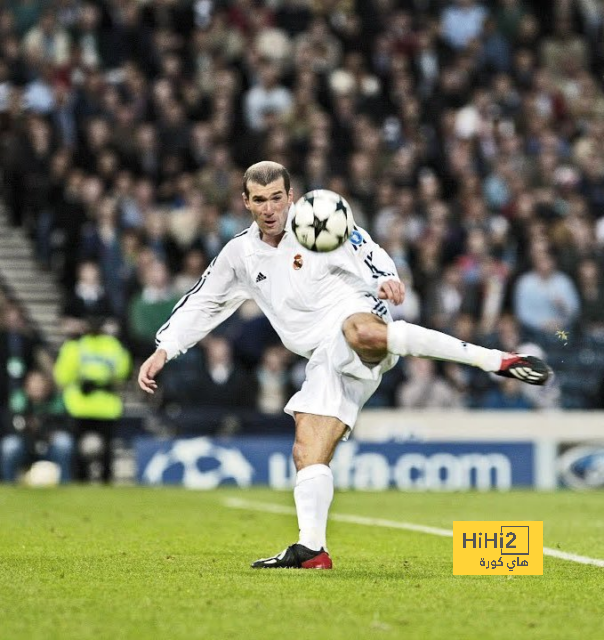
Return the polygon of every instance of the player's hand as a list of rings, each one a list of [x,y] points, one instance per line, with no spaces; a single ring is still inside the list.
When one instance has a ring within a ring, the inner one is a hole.
[[[154,378],[164,366],[167,360],[167,352],[163,349],[158,349],[155,353],[150,356],[140,367],[138,378],[138,383],[141,389],[149,394],[153,394],[157,388],[157,383]]]
[[[405,295],[405,287],[403,283],[396,280],[388,280],[383,282],[379,288],[378,297],[381,299],[391,300],[396,306],[403,302]]]

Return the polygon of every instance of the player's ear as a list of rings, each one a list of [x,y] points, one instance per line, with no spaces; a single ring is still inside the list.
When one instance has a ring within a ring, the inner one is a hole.
[[[242,196],[245,208],[249,210],[250,210],[249,201],[249,200],[245,192],[242,192]]]
[[[288,202],[289,204],[293,204],[293,188],[290,188],[288,195]]]

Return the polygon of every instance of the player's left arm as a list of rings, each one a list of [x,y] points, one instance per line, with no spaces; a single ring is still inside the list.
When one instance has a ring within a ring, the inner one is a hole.
[[[381,299],[386,299],[391,301],[396,305],[400,305],[404,301],[405,293],[405,285],[399,280],[388,279],[381,283],[378,290],[378,297]]]
[[[361,264],[360,269],[365,281],[372,286],[380,299],[392,301],[396,306],[403,302],[405,294],[405,288],[397,273],[396,267],[392,259],[383,248],[376,243],[365,230],[356,226],[354,231],[349,241],[356,259]]]

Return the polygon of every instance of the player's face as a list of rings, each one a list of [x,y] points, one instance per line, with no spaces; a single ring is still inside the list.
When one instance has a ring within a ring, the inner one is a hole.
[[[243,194],[243,199],[246,207],[251,213],[260,230],[262,239],[269,244],[276,245],[283,236],[289,208],[293,201],[293,190],[286,191],[284,181],[281,176],[279,179],[264,186],[254,182],[248,182],[249,197]]]

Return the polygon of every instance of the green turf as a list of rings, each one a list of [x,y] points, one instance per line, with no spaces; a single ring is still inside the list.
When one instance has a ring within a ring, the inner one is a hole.
[[[248,640],[302,638],[312,639],[401,638],[409,639],[464,638],[546,639],[601,638],[604,633],[604,569],[545,557],[543,576],[452,576],[452,539],[403,531],[332,522],[328,530],[335,571],[254,571],[248,568],[250,560],[276,552],[296,539],[296,522],[292,516],[236,510],[223,506],[227,496],[291,505],[291,494],[265,490],[198,493],[175,489],[73,487],[43,490],[0,487],[0,639],[14,640],[153,638],[159,640],[244,638]],[[544,545],[604,559],[602,493],[417,494],[348,492],[336,495],[333,511],[451,528],[453,520],[544,520]]]

